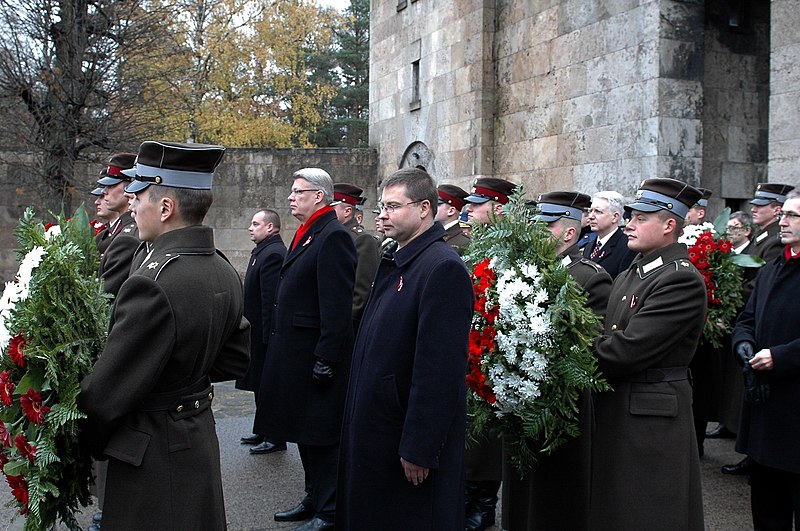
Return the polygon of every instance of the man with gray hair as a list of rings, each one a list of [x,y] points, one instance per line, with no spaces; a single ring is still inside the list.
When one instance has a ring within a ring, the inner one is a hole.
[[[296,529],[302,531],[332,529],[334,524],[339,440],[354,337],[351,317],[356,263],[356,250],[348,230],[337,219],[336,213],[330,205],[334,198],[333,182],[327,172],[318,168],[305,168],[294,173],[292,187],[288,198],[292,215],[301,222],[282,265],[276,291],[270,328],[264,335],[269,338],[262,374],[255,421],[255,433],[269,433],[273,438],[297,443],[305,474],[305,497],[296,507],[274,514],[275,521],[300,521],[312,519]]]
[[[591,228],[597,235],[594,245],[584,247],[584,257],[600,265],[614,278],[629,267],[636,255],[634,251],[629,250],[627,246],[627,239],[619,227],[623,225],[623,210],[626,202],[622,195],[614,191],[601,191],[594,194],[589,212],[589,223]]]

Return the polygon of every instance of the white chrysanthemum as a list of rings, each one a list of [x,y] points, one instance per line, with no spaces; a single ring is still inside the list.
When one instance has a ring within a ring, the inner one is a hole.
[[[45,233],[45,237],[48,241],[52,241],[56,238],[61,234],[61,227],[57,225],[54,225],[47,229]]]
[[[709,232],[716,236],[717,234],[713,224],[708,222],[705,222],[699,225],[689,225],[684,227],[681,235],[678,240],[679,243],[684,243],[688,248],[695,244],[700,235],[705,232]]]

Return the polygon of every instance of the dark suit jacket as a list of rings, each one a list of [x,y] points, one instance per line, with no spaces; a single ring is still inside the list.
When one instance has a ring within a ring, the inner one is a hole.
[[[244,281],[244,315],[250,323],[250,363],[247,373],[236,382],[236,388],[255,392],[259,390],[264,359],[266,353],[276,289],[281,267],[286,254],[286,248],[279,234],[275,234],[260,242],[251,253]]]
[[[593,245],[587,245],[583,251],[585,257],[602,266],[613,279],[628,268],[633,261],[637,253],[629,249],[627,245],[628,240],[623,231],[622,228],[618,228],[601,249],[598,255],[592,260],[591,255],[593,249]]]
[[[357,257],[353,240],[348,231],[337,219],[334,211],[330,210],[316,220],[296,246],[288,251],[280,273],[273,310],[272,323],[262,375],[255,420],[256,433],[267,433],[275,439],[310,445],[332,445],[339,441],[342,415],[353,345],[352,298]],[[317,357],[333,363],[334,379],[323,386],[312,383],[312,371]]]
[[[104,281],[104,288],[106,292],[117,295],[124,281],[128,278],[134,254],[140,244],[138,229],[129,212],[125,212],[113,226],[113,230],[109,230],[108,243],[101,257],[99,269],[99,275]]]
[[[236,379],[245,373],[249,358],[247,321],[242,319],[243,304],[241,282],[234,268],[215,251],[211,227],[193,226],[164,233],[155,240],[152,255],[124,282],[114,306],[107,343],[90,374],[82,381],[78,405],[87,415],[83,431],[95,454],[101,453],[110,457],[103,512],[103,526],[112,529],[224,529],[225,523],[218,444],[211,404],[213,392],[209,382]]]

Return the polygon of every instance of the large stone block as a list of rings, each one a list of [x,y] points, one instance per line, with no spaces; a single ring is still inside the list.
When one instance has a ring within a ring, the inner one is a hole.
[[[800,122],[800,91],[795,91],[779,94],[773,94],[770,98],[770,109],[769,113],[770,117],[769,134],[771,142],[781,142],[800,138],[800,129],[797,127]]]

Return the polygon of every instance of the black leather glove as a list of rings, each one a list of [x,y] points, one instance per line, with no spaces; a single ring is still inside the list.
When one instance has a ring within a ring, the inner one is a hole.
[[[334,374],[333,366],[330,362],[321,358],[317,358],[312,371],[312,379],[313,383],[319,386],[322,386],[326,385],[332,381]]]
[[[748,363],[745,363],[742,370],[744,379],[744,401],[754,404],[762,404],[766,403],[770,395],[770,385],[767,380],[767,375],[759,372],[752,369]]]
[[[755,354],[754,349],[754,345],[747,341],[741,341],[735,345],[734,350],[739,362],[745,366],[749,367],[749,361],[753,358]]]

